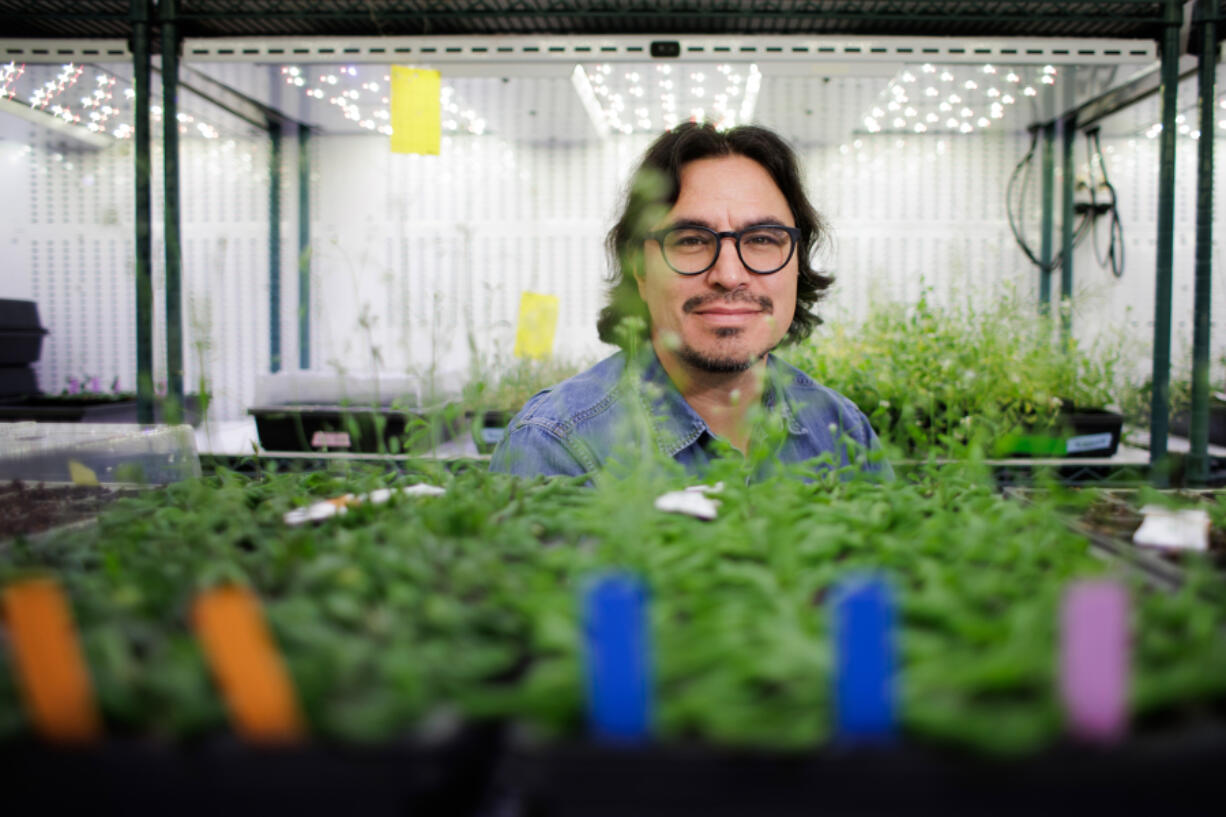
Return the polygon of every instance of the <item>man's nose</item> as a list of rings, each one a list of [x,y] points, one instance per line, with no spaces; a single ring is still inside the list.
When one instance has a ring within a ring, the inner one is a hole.
[[[720,250],[715,263],[707,273],[709,283],[728,290],[735,289],[746,284],[752,274],[743,264],[737,251],[735,236],[725,236],[720,239]]]

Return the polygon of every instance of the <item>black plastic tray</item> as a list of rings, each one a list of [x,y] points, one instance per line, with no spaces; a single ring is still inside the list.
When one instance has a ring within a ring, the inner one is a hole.
[[[1118,451],[1123,421],[1122,415],[1107,410],[1079,408],[1073,411],[1060,413],[1054,430],[1043,431],[1023,429],[1002,438],[995,452],[996,456],[1015,457],[1108,458]]]
[[[136,398],[110,399],[100,397],[92,400],[86,395],[73,398],[41,395],[0,402],[0,421],[8,422],[26,420],[43,422],[138,423]],[[180,421],[196,427],[202,420],[198,398],[194,395],[186,395],[185,404]],[[158,398],[154,406],[154,423],[165,422],[163,398]]]
[[[49,814],[181,815],[326,815],[330,817],[351,814],[396,816],[473,814],[489,790],[501,742],[501,730],[493,726],[462,729],[457,737],[435,746],[406,741],[372,747],[347,747],[316,745],[280,749],[251,747],[228,738],[181,746],[134,740],[111,740],[91,749],[57,749],[30,740],[0,744],[0,772],[5,806],[15,815],[23,805]]]
[[[1143,814],[1202,814],[1220,795],[1216,777],[1226,760],[1226,727],[1216,724],[1187,728],[1163,737],[1133,738],[1111,749],[1062,745],[1029,758],[1010,759],[961,756],[906,746],[851,750],[828,749],[804,754],[735,753],[696,746],[652,746],[632,749],[577,743],[513,751],[499,778],[519,795],[523,814],[538,817],[657,817],[757,815],[808,817],[815,815],[1032,815]]]
[[[1212,444],[1226,446],[1226,405],[1210,405],[1209,409],[1208,426],[1208,441]],[[1190,436],[1190,415],[1186,412],[1173,414],[1170,420],[1170,433],[1185,437]]]
[[[0,367],[0,398],[21,397],[38,393],[38,385],[34,370],[28,365],[9,365]]]
[[[330,451],[372,453],[394,453],[426,450],[453,437],[457,429],[438,415],[362,406],[318,405],[279,405],[248,408],[248,414],[255,418],[260,444],[267,451]]]
[[[43,337],[48,333],[42,329],[6,329],[0,328],[0,366],[10,366],[23,365],[36,362],[40,359]]]

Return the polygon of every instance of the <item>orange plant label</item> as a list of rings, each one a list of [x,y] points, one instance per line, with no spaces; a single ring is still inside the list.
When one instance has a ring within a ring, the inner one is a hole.
[[[193,622],[216,682],[226,702],[235,731],[248,740],[266,743],[285,743],[302,739],[306,730],[291,679],[263,618],[258,601],[248,590],[235,586],[225,586],[204,593],[196,599],[193,610]]]
[[[98,738],[103,730],[86,663],[84,659],[68,602],[57,583],[49,579],[32,579],[10,585],[3,590],[3,612],[24,704],[35,730],[48,740],[65,743],[84,743]]]

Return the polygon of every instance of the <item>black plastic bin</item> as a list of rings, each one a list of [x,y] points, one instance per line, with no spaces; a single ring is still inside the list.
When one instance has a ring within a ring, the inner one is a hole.
[[[37,379],[33,370],[29,365],[16,365],[12,366],[0,366],[0,398],[10,399],[38,393]]]
[[[36,302],[31,301],[0,299],[0,366],[22,366],[39,361],[43,339],[48,332],[40,323]]]
[[[1001,437],[994,452],[996,456],[1012,457],[1109,458],[1117,452],[1120,441],[1123,419],[1122,415],[1106,410],[1090,408],[1077,408],[1060,413],[1053,428],[1045,430],[1023,428]]]

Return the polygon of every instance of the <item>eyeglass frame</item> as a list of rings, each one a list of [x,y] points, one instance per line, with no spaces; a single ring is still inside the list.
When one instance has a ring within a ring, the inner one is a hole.
[[[701,225],[683,225],[672,226],[644,234],[644,240],[655,240],[660,247],[662,258],[674,273],[688,277],[704,274],[715,266],[719,259],[723,240],[727,238],[733,238],[738,258],[743,266],[753,274],[762,276],[775,274],[788,265],[794,256],[801,237],[801,229],[775,224],[758,224],[736,231],[717,231]],[[702,230],[716,236],[716,248],[714,256],[709,265],[695,272],[684,272],[676,268],[669,260],[664,248],[663,238],[675,230]],[[741,251],[741,238],[743,234],[762,229],[775,229],[784,231],[792,239],[788,255],[782,263],[774,269],[765,272],[754,269],[746,263]]]

